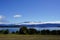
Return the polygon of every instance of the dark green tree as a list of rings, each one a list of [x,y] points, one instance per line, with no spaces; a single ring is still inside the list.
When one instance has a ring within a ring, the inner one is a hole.
[[[5,34],[9,34],[9,30],[7,29],[6,31],[5,29],[3,33]]]
[[[15,34],[14,30],[13,32],[12,30],[12,34]]]
[[[19,31],[16,31],[16,34],[19,34]]]
[[[57,35],[57,30],[52,30],[51,33],[53,35]]]
[[[37,29],[32,28],[28,29],[28,33],[31,34],[38,34],[38,31],[36,30]]]
[[[41,34],[44,35],[46,34],[46,31],[45,30],[41,30]]]
[[[41,30],[41,34],[45,35],[49,35],[50,33],[50,31],[48,30]]]
[[[26,26],[22,26],[19,31],[19,34],[28,34],[28,30]]]
[[[57,35],[60,35],[60,30],[57,30]]]
[[[45,34],[48,35],[50,34],[50,31],[49,30],[45,30]]]
[[[4,32],[4,30],[0,30],[0,34],[3,34]]]

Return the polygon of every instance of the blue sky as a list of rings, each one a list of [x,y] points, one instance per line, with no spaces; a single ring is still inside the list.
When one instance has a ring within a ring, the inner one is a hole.
[[[0,0],[0,22],[7,22],[14,23],[18,23],[28,21],[40,21],[38,22],[43,21],[41,22],[50,21],[60,21],[60,0]],[[2,20],[3,20],[4,21],[2,21]]]

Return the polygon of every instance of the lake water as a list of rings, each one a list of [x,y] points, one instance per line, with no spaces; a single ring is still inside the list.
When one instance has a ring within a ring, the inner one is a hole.
[[[33,27],[38,30],[44,30],[42,29],[48,30],[46,29],[51,30],[60,30],[60,27],[43,27],[45,28],[37,27]],[[4,30],[8,29],[10,32],[15,31],[13,32],[18,31],[19,31],[20,28],[0,28],[0,30]]]

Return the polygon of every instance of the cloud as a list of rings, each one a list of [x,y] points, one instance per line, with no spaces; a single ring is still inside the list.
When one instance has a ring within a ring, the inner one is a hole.
[[[0,15],[0,24],[9,24],[10,22],[9,21],[4,18],[7,18],[3,15]]]
[[[46,22],[24,22],[20,24],[26,25],[37,24],[45,24],[49,23],[54,24],[60,24],[60,21],[50,21]]]
[[[43,22],[46,23],[60,23],[60,21],[50,21],[48,22]]]
[[[22,15],[14,15],[14,18],[18,18],[22,17]]]
[[[5,18],[5,16],[0,15],[0,20]]]
[[[0,22],[0,24],[10,24],[9,20],[3,19],[1,19]]]

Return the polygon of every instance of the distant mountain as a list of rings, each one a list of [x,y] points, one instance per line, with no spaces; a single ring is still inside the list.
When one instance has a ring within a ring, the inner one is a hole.
[[[3,27],[1,28],[6,27],[20,27],[20,25],[10,24],[6,25],[8,24],[0,24],[0,27]]]
[[[47,23],[45,24],[37,24],[25,25],[24,23],[24,26],[33,27],[60,27],[60,24],[55,24]]]
[[[0,27],[19,27],[23,26],[32,27],[60,27],[60,23],[42,23],[38,22],[40,23],[35,22],[37,23],[33,22],[23,22],[25,23],[17,24],[0,24]]]
[[[30,27],[60,27],[60,22],[58,21],[54,22],[25,22],[20,25],[22,25]]]

